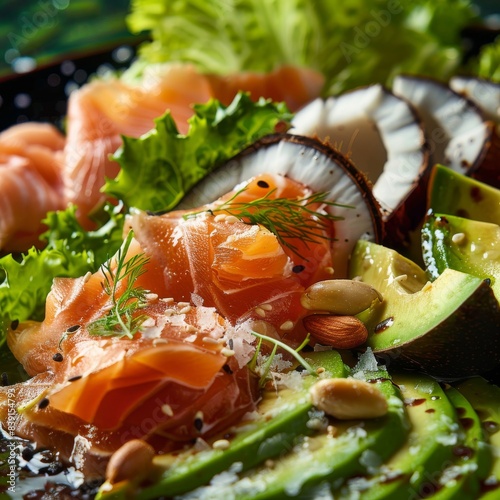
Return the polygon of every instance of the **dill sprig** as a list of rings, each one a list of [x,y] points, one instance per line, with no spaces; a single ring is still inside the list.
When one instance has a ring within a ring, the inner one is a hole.
[[[121,247],[117,252],[115,259],[110,259],[100,267],[104,277],[102,284],[105,293],[110,296],[111,307],[106,315],[90,323],[87,328],[90,335],[127,337],[131,339],[138,332],[141,325],[148,316],[144,314],[136,314],[147,305],[146,292],[142,287],[135,287],[134,284],[137,278],[146,272],[145,265],[149,260],[144,254],[137,254],[126,260],[126,258],[134,233],[130,231]],[[117,266],[112,265],[114,260]],[[124,289],[120,290],[123,283]]]
[[[287,247],[300,258],[307,260],[300,252],[293,240],[299,240],[305,243],[306,247],[310,244],[320,243],[322,239],[330,239],[329,233],[331,222],[343,219],[329,213],[325,208],[329,206],[345,206],[326,199],[328,193],[315,193],[303,198],[270,198],[276,189],[270,190],[265,196],[249,201],[242,202],[236,201],[237,197],[248,188],[244,187],[226,201],[208,211],[213,215],[223,212],[232,215],[249,224],[260,224],[275,235],[282,246]],[[195,217],[203,211],[186,214],[185,219]],[[320,209],[311,206],[320,204]]]
[[[280,341],[274,338],[253,331],[250,333],[259,339],[256,350],[252,359],[250,360],[249,365],[250,370],[256,372],[257,358],[262,345],[262,341],[267,341],[273,344],[273,350],[260,370],[261,374],[259,385],[262,387],[265,383],[268,377],[269,372],[278,347],[282,348],[288,352],[313,376],[317,376],[317,373],[313,367],[300,355],[300,352],[309,342],[310,337],[308,333],[303,342],[295,349]]]

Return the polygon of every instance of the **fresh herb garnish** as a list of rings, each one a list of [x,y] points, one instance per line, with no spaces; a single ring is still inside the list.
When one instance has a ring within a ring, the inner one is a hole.
[[[111,307],[106,315],[90,323],[87,328],[90,335],[127,337],[131,339],[138,331],[143,322],[147,319],[147,315],[137,313],[147,305],[146,291],[141,287],[134,286],[136,279],[146,272],[145,265],[149,260],[144,254],[137,254],[127,259],[127,255],[134,233],[130,231],[122,246],[118,250],[116,256],[105,263],[101,267],[105,280],[102,284],[106,294],[110,296]]]
[[[259,339],[255,353],[249,364],[250,370],[256,372],[257,358],[262,345],[262,341],[267,341],[273,344],[273,349],[267,360],[264,364],[260,371],[261,373],[259,384],[262,387],[267,380],[271,365],[278,348],[279,347],[290,353],[312,376],[317,376],[317,373],[314,369],[299,353],[309,342],[310,337],[308,333],[303,342],[295,349],[280,341],[271,337],[252,331],[251,333]]]
[[[294,239],[310,244],[320,243],[324,239],[331,239],[329,230],[331,222],[342,219],[331,214],[326,210],[312,208],[313,205],[332,206],[340,206],[334,202],[325,199],[328,193],[315,193],[303,198],[292,199],[288,198],[274,198],[270,197],[277,189],[271,189],[265,196],[249,201],[241,202],[235,201],[247,188],[245,187],[238,191],[230,198],[222,204],[210,209],[211,214],[225,213],[236,217],[248,224],[258,224],[266,228],[276,236],[280,244],[288,248],[298,256],[307,261],[293,242]],[[192,212],[185,215],[184,219],[192,218],[206,211]]]

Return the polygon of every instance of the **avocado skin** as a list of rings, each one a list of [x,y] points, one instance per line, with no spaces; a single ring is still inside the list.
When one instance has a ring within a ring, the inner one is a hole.
[[[454,171],[442,165],[435,165],[431,172],[428,193],[428,208],[434,212],[452,215],[485,222],[500,224],[500,190],[477,180]]]
[[[422,240],[423,256],[427,272],[432,280],[436,279],[446,268],[450,268],[477,276],[484,279],[489,279],[496,297],[500,302],[500,225],[450,215],[438,214],[428,214],[422,229]]]
[[[487,381],[484,377],[475,376],[455,384],[454,385],[468,400],[476,412],[482,424],[486,436],[490,446],[490,450],[492,454],[492,465],[488,473],[488,479],[481,482],[480,488],[481,494],[477,498],[481,500],[498,500],[500,496],[500,387]]]
[[[357,316],[366,324],[369,334],[366,345],[372,348],[375,354],[384,358],[387,365],[418,370],[437,377],[449,379],[465,377],[492,370],[500,364],[500,307],[488,283],[480,278],[447,268],[433,283],[427,284],[427,275],[421,268],[395,251],[377,244],[360,240],[355,247],[350,266],[350,278],[359,277],[376,288],[385,299]]]

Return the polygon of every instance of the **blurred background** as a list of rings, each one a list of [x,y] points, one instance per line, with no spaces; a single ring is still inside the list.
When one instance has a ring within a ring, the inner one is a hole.
[[[148,35],[130,33],[125,19],[132,7],[131,0],[31,0],[27,1],[11,0],[2,0],[0,6],[0,131],[13,124],[31,119],[55,122],[60,121],[65,114],[67,98],[71,91],[80,86],[93,74],[101,75],[110,70],[127,68],[135,56],[138,45],[147,39]],[[476,53],[481,45],[492,41],[500,32],[500,6],[498,0],[478,0],[474,5],[482,22],[479,26],[477,22],[463,30],[462,36],[466,57]],[[169,0],[158,0],[157,4],[167,5],[176,3]],[[339,1],[339,6],[347,10],[347,5]]]

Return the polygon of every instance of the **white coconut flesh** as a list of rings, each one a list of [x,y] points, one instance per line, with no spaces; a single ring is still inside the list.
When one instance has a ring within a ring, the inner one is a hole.
[[[331,243],[335,276],[339,278],[346,276],[348,259],[357,241],[361,239],[380,242],[382,235],[381,216],[379,207],[365,178],[348,159],[332,148],[314,139],[290,134],[279,134],[266,137],[231,160],[198,183],[183,199],[177,208],[188,209],[212,202],[228,192],[243,185],[256,176],[263,173],[276,174],[288,177],[307,186],[315,192],[326,193],[325,200],[334,202],[338,205],[328,207],[329,213],[340,219],[334,223],[335,238]]]
[[[474,102],[481,110],[488,119],[492,120],[498,124],[500,123],[500,84],[491,81],[469,76],[455,76],[450,79],[449,85],[451,89],[465,96]]]
[[[421,125],[413,109],[408,103],[380,85],[376,84],[350,91],[336,97],[330,97],[325,100],[318,98],[298,112],[292,122],[292,133],[317,137],[332,144],[352,160],[359,169],[364,172],[373,184],[373,194],[388,215],[401,205],[420,178],[428,164],[425,136]]]
[[[492,134],[492,127],[480,110],[471,100],[459,94],[444,84],[427,78],[411,76],[398,76],[394,79],[392,88],[394,93],[406,99],[417,109],[423,120],[430,146],[432,164],[441,163],[460,173],[466,173],[471,172],[477,168],[486,153]]]

